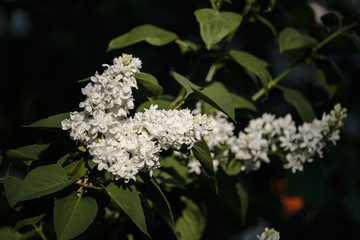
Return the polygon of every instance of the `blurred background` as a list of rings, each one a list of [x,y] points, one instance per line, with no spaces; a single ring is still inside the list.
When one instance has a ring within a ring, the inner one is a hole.
[[[113,58],[124,52],[140,58],[143,63],[142,71],[153,74],[164,88],[164,93],[174,95],[178,93],[179,87],[169,74],[172,69],[186,76],[197,58],[195,53],[182,54],[175,42],[160,48],[141,43],[116,51],[106,52],[109,41],[139,25],[149,23],[176,33],[182,39],[189,39],[200,44],[198,24],[193,13],[196,9],[211,6],[206,0],[171,1],[161,0],[57,0],[50,1],[32,0],[1,0],[0,5],[0,67],[1,71],[0,102],[0,148],[3,154],[9,149],[37,143],[51,143],[49,158],[58,158],[68,152],[74,145],[67,134],[46,132],[22,127],[43,118],[60,113],[79,110],[78,103],[84,99],[80,89],[87,84],[76,81],[93,75],[96,71],[103,72],[102,63],[111,63]],[[248,218],[245,226],[239,225],[232,215],[233,210],[222,207],[213,210],[203,239],[251,239],[260,232],[256,227],[272,226],[281,232],[281,239],[344,239],[346,235],[356,239],[360,225],[360,163],[359,156],[360,120],[359,87],[360,53],[349,36],[345,35],[336,39],[322,49],[321,53],[328,54],[341,70],[339,91],[330,101],[316,77],[316,69],[310,65],[300,64],[281,82],[284,86],[297,88],[312,102],[318,117],[327,112],[338,102],[348,109],[348,116],[341,131],[341,139],[335,147],[328,145],[324,158],[305,165],[305,171],[294,175],[289,171],[283,170],[276,158],[271,165],[263,165],[260,171],[239,177],[250,196]],[[319,22],[319,16],[328,10],[342,16],[344,24],[360,19],[360,2],[356,0],[300,1],[284,1],[278,1],[273,11],[263,14],[274,26],[278,32],[288,25],[315,37],[320,41],[331,33]],[[271,32],[260,23],[244,21],[232,42],[227,48],[247,51],[269,62],[271,75],[275,77],[291,64],[291,56],[281,55]],[[224,83],[230,90],[249,98],[261,87],[235,65],[224,71],[219,71],[214,78]],[[258,112],[237,111],[240,127],[247,125],[249,118],[259,116],[265,111],[281,116],[288,112],[296,116],[296,112],[282,99],[280,91],[272,90],[268,101],[257,101]],[[241,12],[245,1],[233,0],[231,5],[228,1],[223,4],[223,10]],[[194,81],[202,81],[209,68],[209,62],[203,60]],[[0,166],[2,177],[7,164],[5,160]],[[359,27],[352,30],[360,34]],[[3,218],[1,224],[6,222]]]

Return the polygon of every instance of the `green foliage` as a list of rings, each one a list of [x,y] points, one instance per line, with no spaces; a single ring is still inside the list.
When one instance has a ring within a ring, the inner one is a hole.
[[[241,172],[241,168],[242,166],[241,162],[235,159],[232,159],[228,165],[221,165],[223,169],[226,173],[227,174],[231,176],[233,176],[239,174]]]
[[[305,97],[302,93],[296,90],[292,89],[284,89],[283,92],[284,99],[290,104],[294,106],[302,120],[306,122],[309,122],[316,118],[316,116],[312,106],[310,102]]]
[[[73,238],[78,235],[85,231],[92,222],[96,215],[98,210],[97,202],[91,197],[80,197],[74,192],[66,197],[59,199],[55,200],[54,209],[54,225],[56,234],[58,240],[67,240]]]
[[[39,160],[38,156],[51,145],[49,144],[33,144],[35,145],[30,145],[21,147],[16,149],[11,149],[6,152],[6,155],[8,159],[14,160],[18,160],[23,161],[26,165],[30,165],[33,159],[34,160]]]
[[[110,183],[105,189],[108,194],[113,201],[118,205],[120,209],[126,213],[129,217],[143,233],[149,236],[148,230],[147,230],[145,218],[143,210],[138,192],[134,186],[123,186],[117,187],[114,183]]]
[[[244,109],[242,108],[248,109],[254,111],[256,111],[256,109],[255,105],[246,99],[238,95],[231,93],[232,101],[233,101],[233,105],[234,109]]]
[[[186,99],[190,94],[194,92],[194,90],[198,90],[201,89],[200,87],[193,83],[189,80],[183,76],[175,72],[173,74],[174,79],[186,89],[186,94],[184,98]]]
[[[10,176],[4,177],[6,178],[1,179],[1,181],[4,185],[5,190],[8,201],[11,208],[14,208],[15,204],[16,204],[17,200],[18,193],[23,182],[22,180],[16,177]]]
[[[157,96],[162,94],[163,90],[163,89],[158,83],[157,79],[153,76],[147,73],[142,72],[134,74],[136,79],[137,79],[137,82],[139,90],[144,96],[148,97],[152,97]]]
[[[193,201],[185,196],[181,196],[181,200],[185,203],[185,208],[182,210],[181,215],[177,220],[175,226],[175,230],[178,236],[178,239],[183,240],[199,240],[202,236],[205,229],[206,223],[206,218],[197,204]]]
[[[134,44],[143,41],[145,41],[150,44],[156,46],[160,46],[168,44],[172,42],[178,38],[176,34],[158,27],[149,24],[145,24],[134,28],[129,32],[122,35],[114,39],[110,42],[108,47],[108,51],[115,49],[120,49]]]
[[[19,202],[32,199],[41,197],[58,191],[68,186],[74,182],[76,178],[69,179],[64,168],[63,168],[57,164],[53,164],[51,165],[38,167],[29,172],[25,178],[19,190],[17,195],[16,202]]]
[[[53,129],[60,129],[61,127],[61,121],[70,117],[70,113],[64,113],[60,114],[54,115],[44,119],[42,119],[33,123],[29,125],[23,126],[25,127],[36,128],[48,130]]]
[[[281,54],[285,51],[289,50],[293,50],[301,48],[311,48],[318,44],[317,40],[315,38],[302,34],[298,31],[292,28],[288,27],[284,29],[279,33],[279,49]]]
[[[200,25],[200,34],[202,38],[205,43],[208,50],[210,50],[214,45],[233,32],[238,28],[242,20],[242,15],[232,12],[220,12],[213,9],[205,8],[203,9],[199,9],[194,12],[196,18]]]
[[[21,234],[17,232],[13,232],[11,227],[9,226],[3,226],[1,227],[0,228],[0,239],[13,240],[18,240],[22,239]]]
[[[27,225],[32,225],[38,223],[46,214],[45,213],[32,217],[19,220],[14,227],[13,230],[15,232],[19,230],[23,227]]]
[[[245,221],[248,208],[249,204],[249,201],[247,193],[244,189],[240,183],[236,183],[235,188],[236,186],[236,191],[240,201],[240,207],[241,209],[240,214],[241,220],[243,225],[245,225]]]
[[[321,19],[322,23],[330,29],[338,28],[341,27],[342,23],[340,17],[336,14],[332,12],[329,12],[321,16]]]

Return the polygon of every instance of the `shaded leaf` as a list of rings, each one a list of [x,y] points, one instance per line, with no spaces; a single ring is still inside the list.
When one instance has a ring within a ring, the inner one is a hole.
[[[145,41],[150,44],[156,46],[160,46],[165,45],[173,41],[178,38],[176,34],[172,32],[163,29],[149,24],[145,24],[134,28],[129,32],[122,35],[114,39],[109,43],[108,50],[118,49],[123,48],[142,41]]]
[[[177,220],[175,226],[175,230],[180,240],[199,240],[202,236],[206,226],[206,218],[201,211],[197,204],[190,199],[182,195],[181,199],[185,204],[185,208],[182,210],[181,215]]]
[[[80,178],[86,174],[87,169],[85,165],[85,160],[84,162],[82,158],[81,160],[75,161],[65,166],[64,168],[66,171],[67,175],[74,177]]]
[[[261,23],[269,29],[274,37],[275,38],[277,38],[278,34],[275,28],[270,21],[263,17],[263,16],[256,14],[255,13],[255,17],[257,21]]]
[[[78,197],[75,191],[67,197],[55,200],[54,211],[54,226],[56,234],[58,240],[67,240],[75,237],[82,233],[87,229],[94,219],[98,211],[98,207],[96,201],[91,197]]]
[[[336,94],[337,90],[338,90],[342,75],[339,68],[337,66],[330,58],[324,56],[324,57],[313,58],[316,68],[316,72],[319,80],[322,85],[327,93],[330,100]]]
[[[38,167],[29,172],[25,178],[23,183],[21,186],[17,196],[17,202],[28,200],[41,197],[58,191],[66,187],[75,181],[76,179],[69,179],[64,168],[57,164],[53,164],[51,165]]]
[[[70,118],[70,113],[61,113],[63,114],[54,115],[44,119],[42,119],[33,123],[29,125],[23,126],[26,127],[43,129],[57,129],[57,128],[61,129],[61,121],[65,119]]]
[[[153,175],[158,183],[161,185],[168,187],[177,187],[182,189],[186,189],[184,184],[179,181],[174,177],[170,174],[164,171],[161,171],[157,169],[155,169]]]
[[[248,207],[249,204],[248,195],[247,193],[240,184],[241,183],[236,183],[235,188],[236,186],[236,192],[240,201],[240,215],[242,223],[242,225],[245,225],[245,221]]]
[[[199,161],[204,168],[206,172],[209,176],[215,188],[216,193],[218,193],[218,190],[217,181],[214,169],[213,162],[208,146],[204,140],[201,140],[194,144],[192,150],[195,156]]]
[[[316,118],[316,116],[312,106],[310,102],[306,99],[304,95],[298,91],[293,89],[284,89],[283,91],[283,95],[285,99],[287,102],[295,107],[299,115],[304,122],[309,122]]]
[[[35,145],[31,145],[25,146],[15,149],[8,150],[6,153],[7,158],[14,160],[39,160],[38,156],[51,145],[49,144],[33,144]],[[30,165],[31,161],[24,161],[25,164]]]
[[[238,95],[231,93],[231,95],[233,103],[234,109],[244,109],[242,108],[248,109],[253,111],[257,111],[255,105],[253,103],[246,99]]]
[[[208,50],[210,50],[212,46],[222,40],[226,36],[235,31],[240,24],[242,20],[242,15],[232,12],[220,12],[213,9],[208,8],[204,8],[194,11],[196,18],[200,25],[200,34],[202,38],[205,43]]]
[[[209,104],[228,115],[235,123],[235,113],[231,96],[227,89],[224,87],[222,83],[218,82],[212,82],[211,84],[201,90],[194,90],[195,94],[196,97],[204,101]]]
[[[279,45],[280,53],[284,52],[284,51],[297,49],[302,48],[311,48],[318,44],[318,42],[315,38],[305,35],[302,34],[293,28],[287,27],[279,33]]]
[[[360,52],[360,39],[358,35],[354,32],[352,32],[352,38],[355,45],[359,52]]]
[[[17,200],[17,196],[23,182],[22,180],[16,177],[10,176],[4,177],[1,181],[4,185],[5,190],[8,201],[11,208],[14,208],[15,205]]]
[[[231,176],[239,174],[241,171],[241,169],[242,165],[240,161],[235,159],[232,159],[228,165],[226,166],[225,164],[224,168],[223,168],[226,173]]]
[[[148,97],[152,97],[157,96],[162,94],[163,90],[163,89],[158,83],[157,79],[153,76],[150,74],[142,72],[138,73],[136,73],[135,76],[139,90],[144,96]]]
[[[174,175],[173,173],[172,176],[181,181],[185,183],[183,184],[187,184],[193,181],[193,179],[188,177],[188,167],[182,164],[181,164],[179,160],[174,158],[174,157],[169,156],[161,159],[161,164],[162,168],[166,168],[170,169],[174,171]]]
[[[0,239],[5,240],[20,240],[22,236],[21,234],[17,232],[13,232],[11,227],[9,226],[3,226],[1,227],[0,228]]]
[[[245,68],[252,73],[254,73],[260,80],[264,87],[267,93],[268,88],[268,84],[271,80],[272,78],[270,74],[267,69],[268,65],[268,63],[264,61],[249,53],[243,51],[231,50],[229,54],[237,63]]]
[[[13,229],[13,231],[17,231],[21,229],[23,227],[27,225],[30,225],[35,224],[41,220],[46,214],[44,213],[33,217],[32,217],[24,219],[22,219],[18,221]]]
[[[328,12],[321,16],[321,22],[327,27],[331,29],[337,28],[342,26],[340,17],[336,14],[332,12]]]
[[[79,82],[86,82],[91,81],[91,77],[89,77],[76,81]]]
[[[141,205],[141,201],[138,193],[134,186],[120,187],[116,186],[114,183],[110,183],[106,188],[107,192],[113,201],[125,212],[141,231],[148,236],[150,235],[147,230],[145,218],[143,210]]]
[[[198,90],[202,88],[193,83],[189,80],[183,76],[175,72],[173,74],[174,79],[181,85],[186,89],[186,94],[184,98],[186,98],[192,93],[194,89]]]
[[[169,110],[169,106],[171,105],[171,102],[166,100],[160,99],[157,99],[153,100],[153,102],[155,105],[158,105],[158,108],[156,109],[160,110],[164,109],[165,110]],[[136,112],[143,112],[146,110],[144,109],[149,109],[152,104],[150,101],[146,101],[139,105],[137,109],[136,108]]]

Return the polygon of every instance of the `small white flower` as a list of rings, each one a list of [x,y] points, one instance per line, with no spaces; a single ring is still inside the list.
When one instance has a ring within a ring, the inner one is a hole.
[[[279,232],[277,232],[274,228],[270,229],[269,229],[266,227],[264,231],[261,235],[262,236],[257,235],[257,238],[260,240],[278,240],[280,239],[280,235]]]

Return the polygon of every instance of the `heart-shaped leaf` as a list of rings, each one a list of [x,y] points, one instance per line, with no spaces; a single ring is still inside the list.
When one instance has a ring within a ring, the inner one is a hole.
[[[153,76],[150,74],[142,72],[138,73],[136,73],[135,76],[139,90],[144,96],[148,97],[152,97],[157,96],[162,94],[163,90],[163,89],[158,83],[157,79]]]
[[[287,27],[279,33],[279,47],[280,53],[283,53],[284,51],[297,49],[302,48],[311,48],[318,44],[318,42],[315,38],[302,34],[293,28]]]
[[[222,40],[226,36],[235,31],[240,24],[242,20],[242,15],[232,12],[220,12],[213,9],[208,8],[204,8],[194,11],[196,18],[200,25],[200,34],[202,38],[205,43],[208,50],[210,50],[212,46]]]

